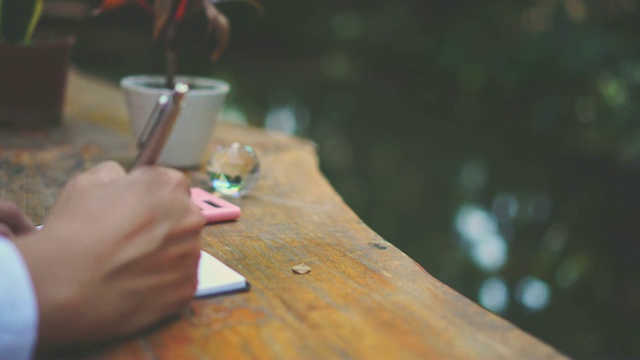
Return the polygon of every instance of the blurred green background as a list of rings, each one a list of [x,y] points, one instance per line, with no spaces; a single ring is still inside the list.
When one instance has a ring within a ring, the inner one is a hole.
[[[229,47],[217,65],[208,64],[207,52],[216,42],[202,40],[203,17],[195,16],[181,32],[180,73],[216,76],[233,84],[224,119],[310,138],[318,144],[322,171],[351,208],[374,230],[409,255],[439,280],[567,354],[576,357],[640,357],[640,186],[640,11],[636,0],[587,1],[583,0],[386,1],[330,0],[318,1],[264,0],[265,16],[261,18],[245,3],[220,4],[233,25]],[[151,17],[133,4],[98,17],[62,21],[53,15],[47,21],[75,30],[80,37],[73,58],[77,66],[115,81],[128,74],[162,72],[162,45],[151,40]]]

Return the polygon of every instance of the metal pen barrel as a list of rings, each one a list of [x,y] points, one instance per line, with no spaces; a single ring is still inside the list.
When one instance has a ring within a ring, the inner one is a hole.
[[[155,164],[160,155],[163,148],[170,135],[174,125],[180,113],[184,97],[190,88],[184,83],[177,83],[168,100],[163,101],[160,99],[149,120],[140,136],[138,143],[139,151],[134,163],[133,168],[146,165],[151,165]]]

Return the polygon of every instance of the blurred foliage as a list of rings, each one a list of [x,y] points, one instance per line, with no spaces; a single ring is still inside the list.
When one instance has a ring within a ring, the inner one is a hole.
[[[251,8],[221,4],[231,23],[230,47],[214,67],[202,60],[214,43],[196,41],[178,50],[191,61],[181,63],[180,72],[211,75],[229,81],[233,88],[225,118],[303,136],[318,142],[322,171],[357,214],[372,228],[416,260],[437,278],[569,355],[577,357],[640,357],[640,291],[639,242],[640,126],[639,122],[640,66],[638,39],[640,14],[637,0],[587,1],[583,0],[389,1],[328,0],[322,1],[264,0],[265,17],[257,22]],[[149,25],[137,10],[131,7],[82,24],[75,60],[79,65],[115,80],[130,73],[161,72],[161,44],[147,46]]]

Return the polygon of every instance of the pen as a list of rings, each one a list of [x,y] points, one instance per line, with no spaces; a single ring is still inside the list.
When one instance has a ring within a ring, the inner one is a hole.
[[[138,153],[134,162],[133,168],[146,165],[153,165],[157,160],[171,132],[177,118],[181,110],[184,96],[189,90],[188,85],[181,83],[177,83],[171,93],[161,95],[156,104],[144,128],[138,137],[137,144]]]

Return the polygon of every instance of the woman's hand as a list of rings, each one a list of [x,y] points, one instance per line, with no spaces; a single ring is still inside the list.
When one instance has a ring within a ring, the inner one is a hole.
[[[0,235],[13,240],[16,236],[18,236],[26,234],[35,229],[33,222],[26,216],[16,204],[10,201],[0,199]]]
[[[189,184],[184,174],[176,170],[159,167],[140,167],[127,174],[121,166],[113,162],[106,162],[70,180],[62,191],[51,210],[41,231],[32,233],[16,242],[31,272],[40,308],[40,330],[39,345],[46,347],[57,347],[103,340],[137,331],[177,312],[191,300],[197,285],[197,269],[201,246],[200,231],[206,222],[199,210],[190,200]]]

